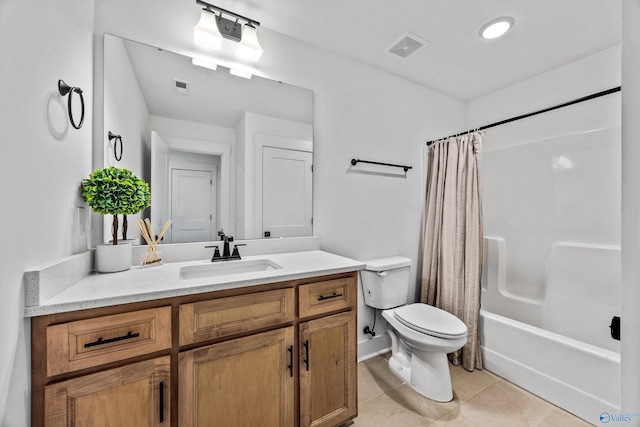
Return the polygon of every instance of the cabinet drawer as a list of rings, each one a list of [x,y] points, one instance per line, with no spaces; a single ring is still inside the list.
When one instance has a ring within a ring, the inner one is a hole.
[[[164,307],[154,309],[144,310],[77,321],[47,327],[46,333],[47,343],[47,375],[51,376],[87,368],[150,353],[171,347],[171,307]]]
[[[210,300],[180,305],[179,316],[180,333],[179,340],[180,345],[185,345],[258,329],[291,322],[295,319],[295,288],[290,288],[282,289]]]
[[[356,293],[356,283],[355,276],[351,276],[344,278],[312,283],[299,286],[299,317],[302,318],[325,313],[350,307],[354,305]]]

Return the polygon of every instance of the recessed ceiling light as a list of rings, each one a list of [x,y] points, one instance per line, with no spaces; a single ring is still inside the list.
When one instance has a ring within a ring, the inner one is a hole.
[[[515,21],[512,17],[505,16],[505,17],[496,18],[490,21],[481,27],[480,32],[481,37],[488,39],[494,39],[503,35],[512,27]]]

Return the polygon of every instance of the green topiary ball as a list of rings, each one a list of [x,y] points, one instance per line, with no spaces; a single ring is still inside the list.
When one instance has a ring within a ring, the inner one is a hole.
[[[122,214],[126,215],[139,213],[150,206],[150,191],[148,183],[125,168],[110,167],[94,171],[88,178],[83,180],[81,184],[83,198],[96,213],[115,215]]]

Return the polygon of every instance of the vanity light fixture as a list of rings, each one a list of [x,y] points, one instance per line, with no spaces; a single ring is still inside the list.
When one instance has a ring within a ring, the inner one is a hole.
[[[196,4],[204,6],[201,14],[200,19],[194,28],[194,42],[199,45],[216,50],[222,50],[224,38],[232,41],[238,43],[235,52],[236,56],[252,62],[257,62],[263,52],[257,37],[256,31],[256,27],[261,26],[259,22],[203,1],[201,0],[196,0]],[[223,15],[231,17],[233,19],[226,19]]]
[[[218,65],[215,63],[200,59],[196,58],[192,58],[192,64],[198,66],[206,68],[213,70],[216,70]]]
[[[194,28],[194,43],[201,46],[218,51],[222,49],[223,36],[218,29],[216,15],[205,11],[206,9],[201,12],[200,19]]]
[[[244,28],[244,33],[241,40],[238,45],[235,52],[237,57],[253,62],[257,62],[260,58],[263,52],[258,40],[256,30],[251,24],[246,24]]]
[[[481,37],[485,39],[494,39],[499,37],[503,35],[512,28],[515,21],[513,17],[507,16],[502,16],[504,17],[497,18],[490,21],[481,27],[480,32]]]

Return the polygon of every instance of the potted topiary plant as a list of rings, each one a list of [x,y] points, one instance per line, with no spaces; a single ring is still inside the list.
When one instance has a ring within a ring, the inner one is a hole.
[[[150,205],[150,196],[149,185],[142,179],[129,170],[123,168],[109,167],[103,169],[99,169],[90,174],[89,178],[83,180],[81,184],[83,198],[95,212],[105,215],[113,215],[111,232],[112,236],[112,243],[97,245],[96,250],[96,270],[100,272],[113,272],[126,270],[130,268],[132,263],[132,248],[129,242],[118,242],[118,214],[126,215],[140,212]]]
[[[123,221],[122,222],[122,240],[127,241],[128,224],[127,215],[134,215],[142,211],[150,206],[150,192],[149,185],[144,180],[134,175],[134,184],[136,187],[136,197],[132,202],[125,206],[122,212]],[[132,244],[137,244],[138,240],[136,239],[131,239]]]

